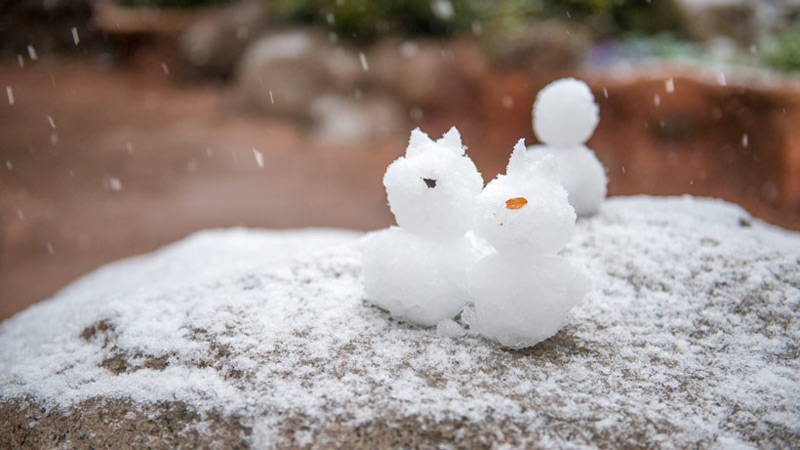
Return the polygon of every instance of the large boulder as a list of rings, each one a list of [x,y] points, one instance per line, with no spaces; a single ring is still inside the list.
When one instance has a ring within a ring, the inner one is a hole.
[[[369,83],[394,95],[410,108],[419,108],[423,110],[457,110],[475,96],[481,82],[487,74],[489,67],[488,59],[477,40],[462,38],[461,39],[404,41],[396,39],[385,39],[368,50],[367,57],[369,64]]]
[[[234,93],[237,103],[245,107],[270,114],[308,118],[311,103],[319,97],[326,94],[353,95],[365,74],[358,52],[345,45],[332,43],[327,36],[320,32],[302,29],[294,29],[271,33],[250,44],[242,55],[236,70],[234,86]]]
[[[407,130],[405,112],[401,105],[395,98],[384,95],[372,94],[366,97],[359,97],[330,94],[321,96],[313,101],[310,106],[310,114],[312,121],[311,133],[321,141],[349,141],[369,139],[384,139],[391,135],[397,135],[403,133]]]
[[[189,76],[228,77],[232,74],[240,57],[247,45],[260,35],[266,28],[268,21],[267,8],[265,2],[247,0],[234,3],[216,13],[206,17],[182,31],[179,42],[179,52],[185,73]]]
[[[587,29],[579,25],[552,20],[534,22],[519,30],[506,31],[498,34],[493,45],[493,62],[499,67],[504,69],[520,71],[534,75],[543,72],[561,73],[575,70],[581,63],[593,44],[592,37]]]
[[[109,265],[0,325],[0,448],[51,447],[259,448],[345,445],[350,448],[442,446],[580,447],[791,447],[800,440],[800,236],[762,224],[737,207],[720,201],[690,198],[609,198],[596,217],[578,222],[576,235],[562,254],[587,268],[595,288],[557,335],[531,349],[508,351],[469,332],[463,318],[436,331],[398,323],[363,299],[358,233],[327,231],[207,231],[152,254]]]

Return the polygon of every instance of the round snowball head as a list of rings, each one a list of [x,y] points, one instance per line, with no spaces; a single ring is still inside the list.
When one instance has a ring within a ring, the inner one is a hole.
[[[555,253],[567,243],[573,233],[576,216],[574,210],[569,204],[567,191],[560,184],[554,159],[549,154],[539,158],[529,158],[523,143],[518,143],[509,163],[506,176],[501,176],[489,183],[479,196],[474,229],[475,234],[489,242],[500,252],[507,252],[531,254]]]
[[[594,100],[594,96],[585,82],[571,78],[566,78],[552,82],[539,92],[533,107],[533,129],[540,141],[547,145],[555,147],[567,147],[585,143],[591,137],[599,120],[599,110]]]
[[[419,130],[414,131],[405,157],[401,157],[389,166],[384,177],[384,184],[386,188],[390,208],[399,226],[407,231],[430,238],[445,239],[462,237],[471,227],[474,219],[476,199],[483,186],[483,179],[471,159],[466,156],[457,131],[453,128],[435,143]]]
[[[476,235],[486,240],[500,252],[522,252],[526,254],[555,254],[568,242],[572,234],[576,217],[573,208],[568,204],[566,191],[559,185],[547,184],[522,186],[515,183],[513,179],[502,177],[491,182],[479,197],[474,231]]]

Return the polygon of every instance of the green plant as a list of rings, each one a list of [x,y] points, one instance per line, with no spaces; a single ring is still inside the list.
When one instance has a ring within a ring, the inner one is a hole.
[[[182,9],[217,5],[221,5],[233,3],[236,0],[117,0],[116,3],[121,6],[131,8],[146,8]]]
[[[800,22],[779,35],[776,41],[767,51],[765,57],[766,63],[770,66],[779,70],[788,71],[796,71],[800,70]]]
[[[564,21],[572,20],[586,24],[599,35],[614,35],[630,31],[637,31],[648,34],[679,29],[677,14],[671,2],[640,0],[273,0],[269,3],[274,15],[278,20],[326,24],[343,37],[369,40],[386,33],[410,35],[439,35],[474,31],[481,28],[491,32],[514,32],[523,29],[531,20],[555,17]]]
[[[309,0],[274,0],[271,4],[272,9],[277,18],[290,21],[324,23],[344,37],[369,40],[387,32],[411,35],[430,34],[439,35],[468,30],[480,15],[476,5],[482,3],[474,0]]]

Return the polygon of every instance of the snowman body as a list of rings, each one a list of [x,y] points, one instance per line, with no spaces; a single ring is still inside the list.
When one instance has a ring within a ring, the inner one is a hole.
[[[576,217],[574,209],[569,205],[567,192],[560,184],[555,159],[550,155],[537,155],[536,159],[528,156],[524,144],[520,140],[511,156],[506,175],[502,175],[488,184],[479,197],[474,228],[475,235],[488,241],[495,249],[495,253],[479,261],[469,273],[469,290],[475,306],[475,326],[481,334],[509,348],[521,348],[531,346],[554,335],[564,324],[571,309],[582,300],[589,288],[589,280],[582,271],[557,253],[571,237]]]
[[[465,275],[476,259],[471,246],[465,237],[444,241],[414,234],[399,227],[392,227],[371,234],[365,242],[367,249],[363,254],[364,285],[368,301],[388,311],[395,319],[423,326],[433,326],[443,320],[455,317],[469,301]]]
[[[540,255],[518,258],[498,253],[481,260],[473,271],[471,292],[475,299],[477,326],[481,334],[509,348],[522,348],[534,345],[555,335],[567,320],[569,311],[583,298],[589,287],[587,280],[576,267],[565,258],[554,255]]]
[[[399,226],[372,233],[365,239],[362,250],[365,290],[367,301],[386,310],[396,319],[423,326],[432,326],[443,320],[455,317],[470,300],[466,285],[466,272],[478,258],[466,236],[474,220],[476,199],[483,185],[483,179],[474,164],[466,155],[457,130],[453,128],[435,142],[418,129],[413,131],[406,154],[390,165],[384,177],[390,207]]]
[[[590,89],[584,82],[570,78],[566,78],[551,83],[539,92],[533,108],[533,129],[539,139],[544,145],[528,147],[532,153],[541,152],[549,153],[554,157],[562,183],[568,194],[569,201],[578,216],[590,216],[597,212],[607,193],[607,177],[604,168],[593,151],[583,144],[592,136],[599,120],[599,110]]]
[[[593,151],[584,145],[579,144],[570,147],[556,148],[545,146],[532,146],[528,148],[536,153],[542,153],[552,155],[557,165],[562,185],[568,193],[568,199],[578,216],[591,216],[597,212],[607,193],[607,177],[603,166]]]

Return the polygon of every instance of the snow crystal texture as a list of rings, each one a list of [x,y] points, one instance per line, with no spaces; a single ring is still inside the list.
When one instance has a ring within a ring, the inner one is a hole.
[[[242,418],[253,430],[252,446],[299,445],[323,438],[327,424],[418,421],[421,430],[462,422],[466,431],[496,423],[495,442],[562,448],[601,442],[622,446],[793,446],[800,440],[800,272],[800,236],[761,225],[736,206],[713,200],[638,197],[609,199],[597,216],[578,222],[576,233],[561,254],[587,267],[595,287],[558,334],[530,349],[512,352],[464,330],[463,321],[447,322],[438,331],[405,326],[364,301],[357,234],[328,231],[278,232],[233,230],[205,232],[147,256],[109,265],[43,302],[0,324],[0,395],[6,400],[27,395],[47,405],[67,407],[93,397],[130,399],[141,404],[180,401],[197,410]],[[301,435],[279,433],[284,422],[303,427]]]

